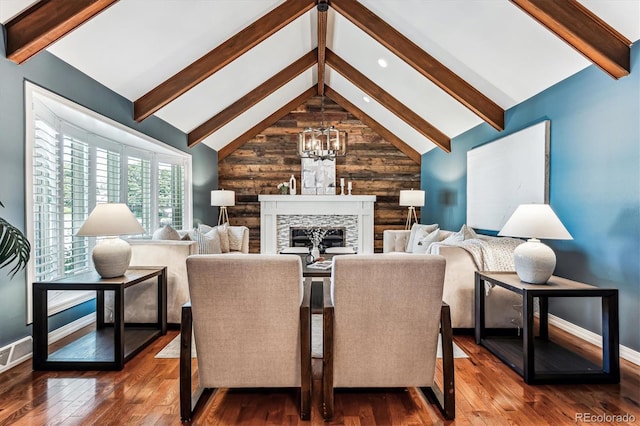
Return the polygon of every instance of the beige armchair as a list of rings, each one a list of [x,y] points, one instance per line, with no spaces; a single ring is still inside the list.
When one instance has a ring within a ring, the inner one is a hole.
[[[323,415],[327,421],[333,417],[333,388],[397,387],[418,387],[429,396],[435,397],[446,419],[455,418],[455,400],[452,334],[448,306],[442,302],[442,295],[446,260],[441,256],[418,254],[375,254],[371,255],[347,255],[333,257],[332,285],[326,289],[324,295]],[[443,393],[434,382],[439,331],[441,331],[443,351]]]
[[[310,343],[311,321],[308,289],[303,289],[302,264],[299,256],[262,255],[258,254],[228,254],[224,255],[198,255],[187,258],[187,270],[191,304],[182,308],[180,371],[180,409],[183,422],[190,418],[205,389],[259,387],[269,388],[300,387],[300,417],[307,420],[310,414],[311,382],[311,354]],[[191,389],[191,346],[192,326],[198,361],[198,389],[192,399]]]

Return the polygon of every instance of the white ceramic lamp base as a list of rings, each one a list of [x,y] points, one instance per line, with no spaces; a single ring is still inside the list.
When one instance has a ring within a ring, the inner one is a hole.
[[[556,265],[556,257],[552,249],[537,239],[531,239],[516,248],[514,252],[514,260],[516,272],[519,277],[523,282],[535,284],[543,284],[547,282],[553,273]]]
[[[131,257],[131,247],[127,242],[117,237],[107,237],[96,244],[92,256],[95,268],[99,275],[104,278],[111,278],[123,276],[129,266]]]

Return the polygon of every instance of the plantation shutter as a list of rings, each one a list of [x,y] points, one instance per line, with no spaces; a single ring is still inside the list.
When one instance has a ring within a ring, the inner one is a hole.
[[[158,164],[158,212],[160,225],[170,225],[175,229],[182,229],[184,225],[183,211],[184,211],[185,196],[184,191],[185,168],[183,164],[173,164],[168,162],[160,161]]]

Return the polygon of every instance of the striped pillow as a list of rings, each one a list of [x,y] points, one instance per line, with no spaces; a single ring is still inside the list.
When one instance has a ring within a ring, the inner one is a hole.
[[[220,242],[220,238],[219,233],[215,230],[205,233],[202,232],[195,228],[192,235],[192,239],[198,243],[199,250],[199,254],[218,254],[222,253]]]

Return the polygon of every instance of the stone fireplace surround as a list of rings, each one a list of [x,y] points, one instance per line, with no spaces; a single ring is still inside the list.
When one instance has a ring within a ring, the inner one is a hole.
[[[289,246],[289,227],[344,227],[346,231],[346,241],[345,246],[353,247],[359,253],[369,254],[373,253],[374,239],[374,204],[376,199],[374,195],[258,195],[261,207],[261,253],[274,254]]]

